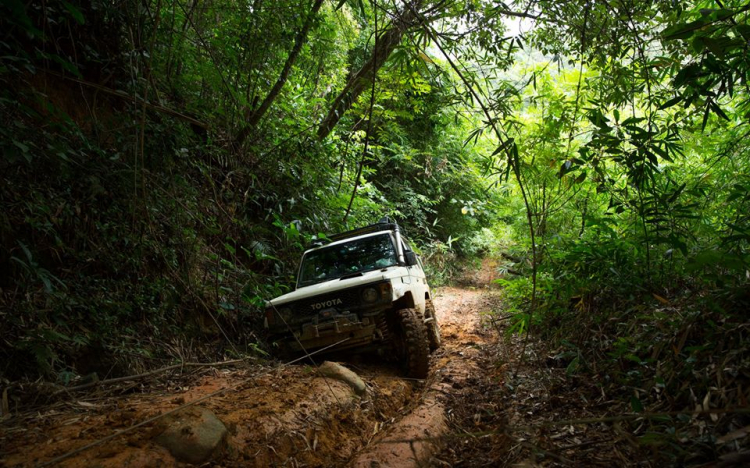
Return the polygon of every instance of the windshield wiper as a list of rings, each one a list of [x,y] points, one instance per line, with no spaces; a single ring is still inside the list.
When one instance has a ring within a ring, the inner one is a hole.
[[[355,272],[357,273],[353,273],[345,275],[339,278],[339,280],[343,280],[352,278],[360,276],[363,276],[362,272]]]

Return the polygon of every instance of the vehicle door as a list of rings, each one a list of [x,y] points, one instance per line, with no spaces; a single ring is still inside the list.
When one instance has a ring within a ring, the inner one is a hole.
[[[424,313],[426,294],[429,292],[426,280],[426,276],[419,260],[416,264],[408,267],[408,270],[412,286],[412,292],[416,308],[422,313]],[[413,251],[408,241],[402,239],[402,245],[404,252],[413,252]]]

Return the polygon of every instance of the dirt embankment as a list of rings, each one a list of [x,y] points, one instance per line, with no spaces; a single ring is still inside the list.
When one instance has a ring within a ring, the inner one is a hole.
[[[417,466],[423,464],[441,464],[440,453],[450,455],[445,439],[457,411],[451,405],[456,395],[472,393],[477,376],[485,372],[480,363],[480,349],[489,343],[492,332],[482,322],[482,314],[497,306],[498,298],[485,289],[471,286],[464,288],[443,288],[438,291],[435,302],[444,345],[433,354],[430,377],[424,382],[401,378],[399,368],[375,363],[347,363],[367,384],[367,394],[359,398],[342,382],[322,377],[312,365],[272,367],[251,366],[241,369],[200,369],[196,373],[136,386],[132,385],[73,394],[33,412],[20,412],[0,423],[0,466],[38,466],[77,450],[85,449],[55,464],[64,467],[116,467],[185,466],[154,440],[159,416],[198,399],[213,395],[199,403],[218,417],[228,429],[228,436],[218,459],[219,466]],[[106,443],[84,447],[105,439]]]

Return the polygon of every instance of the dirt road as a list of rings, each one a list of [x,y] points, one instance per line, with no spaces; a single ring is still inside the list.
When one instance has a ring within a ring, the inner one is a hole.
[[[242,369],[198,369],[195,373],[144,384],[139,383],[72,394],[34,413],[21,413],[0,425],[0,466],[37,466],[108,437],[106,442],[81,451],[60,462],[62,467],[121,467],[184,466],[153,439],[157,431],[159,415],[201,398],[200,406],[213,412],[230,429],[226,445],[219,455],[215,466],[413,466],[455,463],[460,453],[447,436],[451,433],[453,421],[463,410],[452,406],[459,399],[474,393],[477,376],[488,377],[480,362],[480,350],[491,342],[493,331],[483,323],[482,316],[500,303],[497,295],[484,287],[440,288],[435,299],[444,345],[432,355],[430,378],[425,381],[402,379],[398,369],[378,363],[343,363],[360,375],[367,385],[367,394],[360,399],[342,382],[321,377],[313,365],[269,366],[252,365]]]

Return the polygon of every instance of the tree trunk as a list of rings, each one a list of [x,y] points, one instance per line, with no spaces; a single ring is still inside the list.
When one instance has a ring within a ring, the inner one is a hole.
[[[317,133],[319,139],[323,140],[328,136],[341,118],[352,106],[360,95],[364,91],[393,51],[398,46],[405,31],[415,23],[416,15],[422,5],[422,0],[411,0],[410,4],[405,5],[404,9],[394,22],[378,37],[370,59],[354,74],[350,77],[344,88],[334,100],[325,118],[321,121]]]
[[[296,35],[294,45],[288,56],[283,68],[276,82],[264,99],[258,108],[252,111],[247,120],[247,124],[239,133],[237,139],[237,144],[242,144],[249,134],[252,128],[256,126],[268,110],[273,102],[279,95],[299,54],[307,39],[308,33],[324,1],[325,0],[314,0],[311,11],[307,17],[303,26]]]

